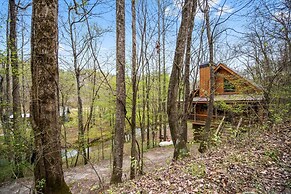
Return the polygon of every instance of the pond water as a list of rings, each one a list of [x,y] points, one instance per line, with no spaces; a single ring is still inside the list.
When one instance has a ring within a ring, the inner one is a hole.
[[[67,158],[71,158],[76,156],[77,154],[77,150],[73,149],[74,150],[67,150]],[[65,158],[65,149],[62,149],[61,152],[62,158]]]
[[[77,156],[78,150],[74,149],[68,149],[67,152],[67,158],[72,158]],[[93,146],[89,148],[89,152],[94,151],[98,149],[101,149],[97,146]],[[141,136],[141,130],[140,128],[136,128],[136,136],[139,137]],[[65,149],[62,149],[61,152],[62,158],[65,158]],[[128,142],[129,141],[131,137],[130,136],[132,135],[128,134],[128,136],[129,137],[124,137],[127,139],[128,138]],[[104,144],[109,143],[111,144],[111,140],[106,141],[108,142],[104,142]],[[87,152],[87,147],[86,149],[86,154]]]
[[[78,150],[74,149],[70,149],[68,150],[67,151],[67,158],[72,158],[77,156]],[[65,149],[63,149],[62,148],[61,153],[62,158],[65,158]],[[91,147],[90,146],[89,151],[91,151]],[[87,152],[87,147],[86,149],[86,154]]]

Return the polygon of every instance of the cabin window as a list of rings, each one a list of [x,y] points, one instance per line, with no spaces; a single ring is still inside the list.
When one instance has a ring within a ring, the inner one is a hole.
[[[201,111],[207,111],[208,106],[206,105],[208,104],[201,104]]]
[[[235,92],[235,86],[228,80],[224,78],[224,92]]]

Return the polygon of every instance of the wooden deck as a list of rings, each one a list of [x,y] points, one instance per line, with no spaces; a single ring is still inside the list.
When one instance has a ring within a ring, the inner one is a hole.
[[[189,116],[189,120],[192,124],[193,128],[195,128],[199,127],[204,126],[206,121],[207,115],[208,114],[190,114]],[[223,116],[221,115],[217,116],[219,115],[213,115],[212,124],[212,125],[216,126],[218,124],[215,124],[221,120]]]

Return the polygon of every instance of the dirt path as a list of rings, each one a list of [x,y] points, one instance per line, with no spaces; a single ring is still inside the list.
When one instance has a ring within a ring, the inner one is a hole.
[[[82,166],[75,168],[70,169],[70,170],[65,172],[65,179],[71,189],[72,193],[90,193],[90,192],[94,193],[94,191],[98,190],[99,186],[99,179],[93,169],[91,165],[85,165],[87,166]],[[161,147],[152,149],[144,154],[144,169],[146,173],[154,168],[158,168],[166,164],[171,160],[173,149],[172,147]],[[108,184],[110,180],[111,168],[109,160],[105,160],[95,165],[94,166],[100,177],[103,183]],[[123,164],[124,168],[124,175],[123,179],[125,180],[129,178],[130,162],[130,157],[125,155]]]
[[[84,194],[87,193],[95,193],[99,188],[99,179],[92,167],[92,165],[88,164],[90,165],[75,167],[76,168],[65,169],[65,180],[71,189],[72,193]],[[147,151],[149,152],[144,153],[144,169],[146,173],[156,168],[159,168],[165,166],[170,163],[172,157],[173,151],[173,147],[158,147]],[[24,194],[28,194],[32,185],[32,178],[22,178],[5,184],[0,187],[0,194],[10,194],[15,193]],[[111,169],[110,160],[105,160],[93,165],[104,185],[108,184],[110,179]],[[130,157],[125,155],[124,160],[124,180],[128,179],[129,175],[130,163]]]

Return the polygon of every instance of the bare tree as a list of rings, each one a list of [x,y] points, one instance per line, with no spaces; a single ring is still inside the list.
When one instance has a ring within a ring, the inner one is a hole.
[[[163,86],[162,93],[163,97],[162,101],[163,119],[162,117],[163,127],[163,133],[164,141],[168,140],[167,139],[167,113],[166,108],[167,110],[166,100],[167,96],[166,85],[167,84],[166,77],[167,76],[166,73],[166,30],[165,17],[166,7],[164,1],[161,2],[163,2],[162,7],[162,35],[162,54],[163,72]]]
[[[34,133],[36,158],[34,169],[35,189],[36,193],[70,193],[70,191],[64,180],[64,176],[62,167],[60,135],[59,112],[59,86],[58,57],[58,1],[34,0],[33,3],[32,26],[31,50],[32,50],[31,58],[32,86],[32,125]]]
[[[160,0],[158,0],[158,35],[158,39],[156,44],[156,48],[158,56],[158,93],[158,122],[157,126],[159,130],[159,141],[162,141],[163,137],[162,126],[162,90],[161,73],[161,36],[161,15],[162,14],[161,4]]]
[[[246,60],[244,61],[247,68],[247,73],[251,75],[252,79],[263,87],[264,103],[264,107],[267,119],[272,122],[282,119],[288,115],[288,103],[286,103],[291,90],[286,86],[289,85],[290,67],[291,45],[291,38],[290,34],[291,26],[291,15],[290,2],[286,1],[274,2],[269,2],[265,0],[261,0],[254,6],[252,23],[248,28],[248,32],[245,34],[243,43],[239,47],[238,53],[244,56]]]
[[[215,82],[213,65],[214,67],[214,50],[213,35],[211,29],[210,19],[209,12],[210,9],[208,0],[203,1],[205,9],[203,10],[204,14],[206,29],[208,43],[209,53],[209,65],[208,63],[210,70],[210,93],[207,111],[207,116],[201,143],[198,150],[202,153],[206,151],[208,146],[208,142],[210,138],[210,130],[213,114],[214,101],[215,89],[214,82]]]
[[[87,16],[92,10],[94,6],[92,6],[90,10],[86,11],[83,7],[88,4],[86,2],[78,3],[75,0],[73,6],[69,2],[65,1],[68,11],[67,21],[68,27],[64,27],[65,31],[69,36],[69,40],[68,40],[72,53],[74,72],[76,83],[77,100],[78,114],[78,153],[76,158],[75,165],[76,167],[80,153],[82,157],[84,165],[88,163],[88,159],[86,154],[85,135],[85,131],[83,109],[83,101],[81,91],[84,85],[85,78],[84,77],[83,72],[89,60],[86,56],[88,53],[90,47],[88,47],[89,38],[85,35],[77,32],[77,28],[82,27],[86,27],[84,23],[86,22]]]

